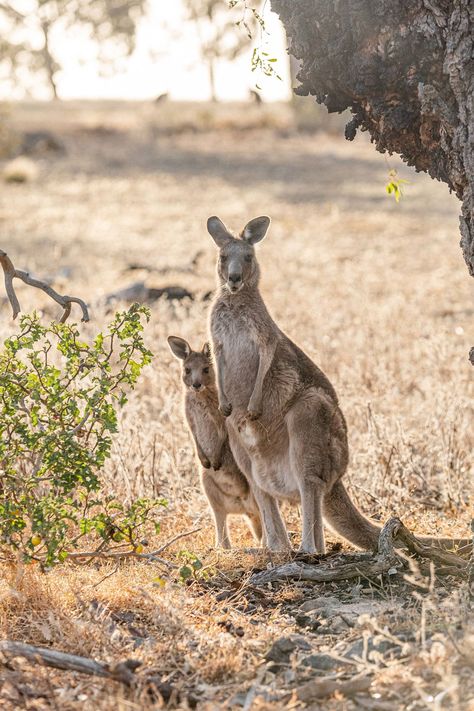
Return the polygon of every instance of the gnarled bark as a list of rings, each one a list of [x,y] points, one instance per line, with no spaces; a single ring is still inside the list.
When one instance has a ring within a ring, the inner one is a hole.
[[[346,127],[346,137],[352,141],[358,128],[368,131],[378,150],[399,153],[408,164],[448,184],[462,202],[460,222],[462,251],[470,272],[474,277],[474,3],[470,0],[322,0],[272,0],[272,9],[279,14],[289,39],[289,53],[300,61],[298,95],[313,95],[333,113],[350,109],[354,116]]]

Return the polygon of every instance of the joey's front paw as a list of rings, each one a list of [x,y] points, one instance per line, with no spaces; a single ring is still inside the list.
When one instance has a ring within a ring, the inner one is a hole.
[[[226,417],[227,417],[231,414],[232,410],[232,404],[227,402],[224,402],[219,405],[219,411]]]

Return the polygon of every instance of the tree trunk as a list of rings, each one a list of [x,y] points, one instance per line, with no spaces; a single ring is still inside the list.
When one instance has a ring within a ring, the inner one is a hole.
[[[289,39],[289,52],[300,61],[298,95],[314,95],[317,101],[326,105],[329,112],[340,112],[348,108],[354,115],[346,127],[346,138],[352,141],[358,128],[369,132],[377,150],[399,153],[408,164],[448,184],[462,202],[460,222],[462,251],[470,273],[474,275],[474,0],[322,0],[272,0],[272,9],[279,14]]]
[[[209,84],[210,86],[211,102],[217,102],[216,82],[215,77],[215,61],[213,57],[210,57],[208,60]]]
[[[42,53],[44,63],[48,78],[49,83],[53,93],[53,97],[56,101],[59,97],[55,80],[56,64],[50,52],[49,39],[49,23],[43,22],[41,26],[43,34],[44,40]]]

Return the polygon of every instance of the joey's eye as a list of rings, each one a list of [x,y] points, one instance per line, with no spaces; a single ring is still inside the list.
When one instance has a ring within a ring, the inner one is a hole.
[[[249,263],[252,261],[252,254],[251,256],[250,254],[245,256],[245,261]]]
[[[185,369],[185,374],[189,375],[191,373],[191,369],[187,367]]]
[[[225,263],[227,260],[227,256],[225,255],[221,255],[220,257],[220,261],[223,263]]]
[[[209,372],[209,367],[204,367],[203,369],[203,373],[208,374]]]

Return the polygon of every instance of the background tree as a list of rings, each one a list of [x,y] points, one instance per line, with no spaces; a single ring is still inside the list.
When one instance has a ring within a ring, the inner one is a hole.
[[[42,75],[50,86],[54,98],[58,98],[56,76],[61,67],[59,59],[54,48],[54,35],[78,26],[84,28],[103,51],[98,57],[100,63],[107,64],[113,61],[114,57],[131,53],[134,49],[137,24],[145,9],[147,0],[32,0],[27,12],[22,4],[14,0],[0,1],[0,25],[4,30],[4,38],[0,40],[0,61],[9,76],[21,76],[25,72]],[[104,52],[108,46],[113,46],[114,54]]]
[[[217,62],[224,60],[231,61],[235,59],[251,45],[251,30],[255,25],[255,14],[251,11],[239,15],[239,10],[229,9],[229,0],[183,0],[186,14],[186,19],[194,23],[200,47],[201,57],[207,64],[211,97],[212,101],[217,101],[215,70]],[[236,24],[241,25],[245,23],[242,32],[236,32]]]
[[[353,117],[346,127],[346,137],[352,141],[358,128],[368,131],[378,151],[398,152],[408,164],[446,183],[462,202],[460,222],[462,251],[470,272],[474,277],[474,5],[471,0],[452,2],[445,0],[360,0],[342,3],[338,0],[272,0],[272,9],[279,14],[288,36],[290,53],[300,61],[297,94],[313,96],[331,112],[352,111]]]

